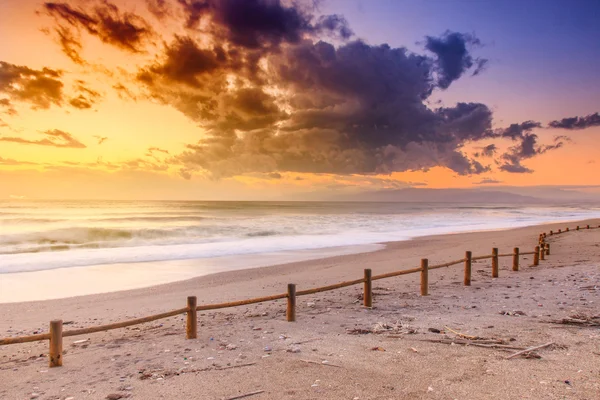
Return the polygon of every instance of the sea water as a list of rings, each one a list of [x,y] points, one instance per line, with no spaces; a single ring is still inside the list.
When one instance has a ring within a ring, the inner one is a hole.
[[[312,258],[326,250],[325,256],[379,248],[356,246],[403,240],[429,235],[512,228],[549,222],[600,218],[600,208],[581,206],[527,206],[406,203],[298,202],[189,202],[75,201],[34,201],[12,200],[0,202],[0,282],[6,291],[9,276],[35,278],[24,273],[59,269],[79,274],[87,267],[111,266],[112,271],[131,272],[126,285],[115,283],[92,291],[98,292],[137,287],[201,275],[210,272],[241,268],[240,260],[255,260],[243,264],[251,267],[276,262]],[[149,281],[142,275],[168,271],[172,270],[171,278],[157,277]],[[179,276],[175,269],[184,265],[187,273]],[[260,255],[279,255],[270,261],[268,257],[259,262]],[[90,292],[88,288],[74,293],[83,294]],[[195,264],[181,262],[195,259]],[[7,300],[0,292],[0,301]]]

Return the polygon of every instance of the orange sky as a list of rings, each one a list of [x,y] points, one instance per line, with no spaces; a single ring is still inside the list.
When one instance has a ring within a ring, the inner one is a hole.
[[[501,160],[473,158],[482,146],[495,143],[497,158],[517,143],[502,137],[461,141],[457,149],[471,160],[479,160],[491,169],[481,173],[460,173],[449,168],[442,156],[419,169],[399,168],[385,172],[344,170],[322,168],[317,171],[309,166],[293,167],[277,158],[277,150],[271,157],[278,162],[254,168],[257,159],[245,160],[244,152],[222,162],[212,159],[210,167],[191,165],[180,155],[200,140],[214,137],[201,117],[195,118],[183,111],[178,99],[191,92],[186,89],[162,100],[156,98],[159,92],[174,87],[166,80],[160,86],[148,87],[136,79],[141,70],[165,60],[165,45],[172,42],[175,34],[192,38],[199,48],[215,45],[215,37],[202,31],[202,23],[192,29],[183,23],[187,15],[172,4],[172,18],[159,20],[148,11],[144,1],[117,1],[120,17],[127,11],[133,12],[149,24],[155,32],[136,52],[128,51],[108,37],[92,34],[83,26],[71,26],[55,14],[49,13],[41,1],[4,0],[0,4],[0,37],[5,38],[0,46],[0,61],[38,71],[47,68],[61,72],[62,100],[44,107],[19,94],[23,84],[15,81],[3,93],[0,88],[0,99],[9,99],[11,107],[0,108],[0,193],[0,199],[18,196],[30,198],[190,199],[241,199],[302,198],[302,193],[391,189],[413,186],[437,188],[450,187],[472,187],[485,180],[516,186],[539,185],[600,185],[595,160],[600,159],[600,126],[582,130],[546,129],[547,121],[541,121],[543,127],[532,131],[539,136],[538,146],[553,144],[556,135],[568,135],[563,146],[522,160],[522,165],[534,172],[512,173],[500,170]],[[271,81],[259,90],[275,99],[278,115],[288,115],[268,128],[278,130],[287,125],[290,115],[301,112],[294,108],[289,89]],[[78,33],[81,49],[79,54],[85,62],[78,65],[61,50],[56,28],[62,25]],[[470,100],[477,95],[477,77],[464,77],[469,83],[447,91],[435,89],[435,98],[440,98],[448,108],[467,92]],[[493,129],[499,129],[520,121],[491,106],[494,113],[501,116],[502,123],[493,122]],[[68,103],[80,95],[90,101],[90,108],[78,108]],[[56,130],[68,134],[76,144],[63,146],[66,136],[54,136],[44,133]],[[271,67],[271,56],[267,55],[257,64],[268,72]],[[514,99],[498,98],[497,103],[523,101],[516,95]],[[116,84],[126,86],[131,96],[115,89]],[[74,8],[91,13],[92,7],[77,8],[80,3],[71,2]],[[227,173],[216,174],[212,168],[223,168],[226,161]],[[523,102],[523,107],[535,109],[536,104]],[[228,50],[234,47],[235,38],[225,45]],[[234,90],[249,84],[233,83]],[[84,90],[77,89],[77,81],[83,81]],[[291,42],[278,45],[289,48],[296,44]],[[208,151],[204,149],[193,157],[200,157]],[[202,94],[204,89],[195,89],[194,94]],[[202,76],[194,75],[203,86]],[[550,118],[560,119],[567,115],[557,115]],[[252,119],[241,110],[239,115]],[[238,137],[247,133],[236,130]],[[285,129],[276,134],[285,135]],[[215,10],[214,21],[219,17]]]

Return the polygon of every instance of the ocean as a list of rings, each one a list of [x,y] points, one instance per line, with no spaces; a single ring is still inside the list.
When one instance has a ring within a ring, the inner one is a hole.
[[[484,230],[504,229],[556,221],[566,221],[600,217],[600,208],[581,206],[526,206],[407,203],[261,202],[154,201],[150,202],[112,201],[35,201],[11,200],[0,202],[0,281],[4,280],[6,289],[9,276],[32,277],[22,274],[59,269],[70,273],[67,278],[82,267],[107,266],[124,270],[152,272],[146,265],[162,265],[164,271],[178,266],[174,261],[201,260],[194,266],[186,263],[187,273],[183,277],[203,275],[212,270],[206,266],[230,263],[241,260],[268,254],[288,255],[286,262],[304,258],[312,251],[327,250],[326,255],[349,253],[349,247],[409,239],[420,236]],[[132,276],[128,285],[110,284],[99,291],[118,290],[160,283],[162,278],[149,281]],[[247,266],[265,265],[262,261]]]

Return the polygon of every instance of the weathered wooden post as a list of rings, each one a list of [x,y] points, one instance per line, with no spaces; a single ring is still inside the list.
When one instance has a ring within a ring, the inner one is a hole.
[[[569,228],[567,226],[566,231],[567,232],[569,232]]]
[[[539,264],[539,246],[536,246],[534,250],[534,257],[533,264],[534,266],[538,266]]]
[[[496,279],[499,275],[499,263],[498,252],[498,248],[493,248],[492,251],[492,277]]]
[[[580,226],[578,224],[576,228],[577,231],[580,230]]]
[[[590,229],[590,225],[588,223],[587,228],[588,229]]]
[[[551,235],[553,235],[553,231],[551,229],[549,233]]]
[[[62,331],[63,325],[63,320],[52,320],[50,323],[50,327],[49,331],[50,335],[49,348],[49,367],[58,367],[63,365],[62,361],[63,343]]]
[[[471,280],[472,260],[472,252],[470,251],[466,251],[465,256],[464,278],[464,285],[466,286],[470,286],[471,284]]]
[[[558,229],[558,233],[561,233],[561,229]]]
[[[372,307],[372,270],[370,269],[364,269],[364,285],[363,302],[365,307]]]
[[[288,284],[287,299],[287,311],[286,313],[288,322],[296,322],[296,284]]]
[[[546,255],[550,255],[550,244],[548,243],[546,243]]]
[[[540,247],[540,251],[539,249],[540,255],[540,260],[545,260],[545,244],[541,246]]]
[[[518,271],[519,269],[519,248],[517,247],[515,247],[513,251],[513,263],[512,270],[514,271]]]
[[[428,259],[421,259],[421,296],[427,296],[428,294]]]
[[[197,339],[197,296],[187,296],[187,313],[186,336],[187,339]]]

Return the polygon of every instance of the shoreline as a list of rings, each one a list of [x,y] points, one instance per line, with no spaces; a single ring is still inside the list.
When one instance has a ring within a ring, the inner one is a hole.
[[[220,273],[251,269],[280,266],[308,261],[321,260],[351,254],[355,255],[383,250],[391,244],[450,235],[472,234],[490,232],[499,232],[517,229],[590,221],[594,219],[580,220],[570,220],[566,219],[559,222],[550,222],[513,228],[507,227],[458,231],[422,236],[408,236],[402,240],[362,244],[250,254],[230,255],[218,257],[106,264],[21,271],[0,274],[0,305],[5,304],[54,300],[112,293],[148,288],[185,281]]]
[[[278,280],[282,277],[297,274],[309,282],[313,282],[309,287],[315,287],[324,284],[334,284],[344,280],[356,278],[362,273],[362,268],[351,275],[349,271],[336,271],[334,281],[328,275],[326,280],[307,279],[306,273],[297,270],[304,267],[318,273],[323,265],[333,264],[337,266],[354,261],[368,260],[370,255],[376,256],[399,251],[427,248],[433,243],[451,242],[461,246],[457,248],[447,249],[450,254],[431,258],[429,263],[449,261],[464,256],[464,250],[473,250],[473,256],[481,255],[482,250],[477,251],[478,242],[486,241],[490,250],[493,245],[499,247],[495,237],[507,237],[513,232],[528,239],[519,243],[518,237],[506,247],[513,248],[529,244],[533,249],[537,235],[543,230],[564,228],[565,222],[560,222],[507,229],[445,234],[417,237],[409,240],[385,242],[379,243],[385,247],[368,252],[361,252],[299,261],[226,271],[222,271],[156,285],[124,290],[42,300],[23,301],[0,303],[0,318],[6,315],[7,310],[43,304],[51,310],[56,305],[59,309],[72,302],[95,302],[102,299],[119,302],[130,298],[147,299],[149,304],[154,303],[152,297],[159,293],[172,295],[186,291],[188,295],[196,294],[196,287],[206,288],[210,286],[211,292],[219,287],[232,288],[231,292],[236,294],[235,285],[256,280]],[[411,252],[407,266],[390,268],[387,264],[382,270],[374,270],[374,273],[385,273],[404,268],[418,267],[421,258],[426,258],[428,254]],[[286,285],[282,284],[279,290],[266,290],[274,284],[255,289],[256,293],[249,292],[248,298],[285,292]],[[240,296],[226,296],[221,290],[214,302],[223,302],[239,300]],[[570,222],[582,225],[591,224],[600,225],[600,219],[588,219]],[[199,304],[206,301],[201,294],[198,298]],[[173,308],[177,308],[182,304],[173,302]],[[440,249],[433,253],[445,253]],[[4,325],[0,321],[0,333]],[[521,247],[522,251],[528,251],[525,247]]]

